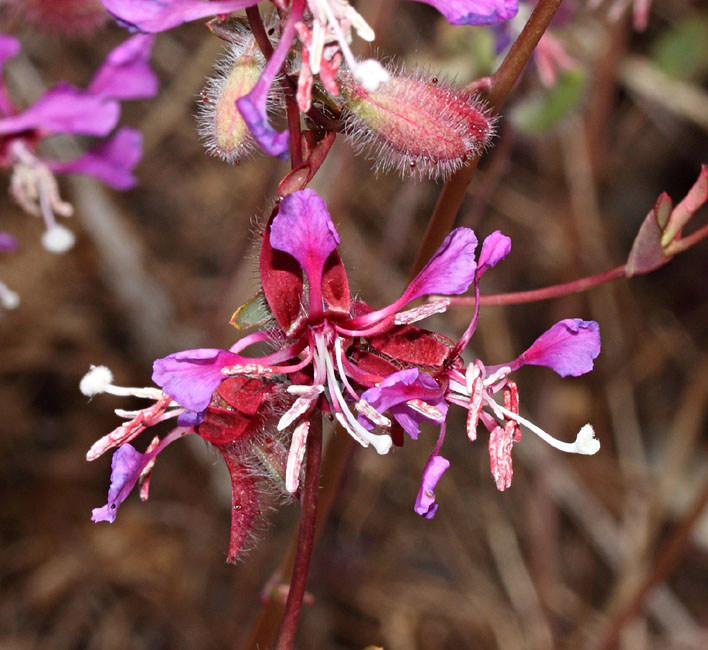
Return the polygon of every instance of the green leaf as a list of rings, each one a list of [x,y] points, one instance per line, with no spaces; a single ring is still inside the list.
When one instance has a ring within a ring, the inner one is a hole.
[[[580,68],[575,68],[562,74],[555,86],[549,89],[542,94],[535,94],[522,101],[513,108],[510,115],[511,121],[519,131],[529,134],[538,134],[554,128],[577,108],[583,98],[586,85],[586,72]]]
[[[708,13],[696,13],[670,27],[657,38],[652,49],[652,58],[660,69],[667,75],[680,80],[689,81],[699,81],[708,75]]]
[[[261,326],[273,318],[272,314],[268,308],[264,298],[263,291],[259,291],[254,297],[239,307],[230,319],[230,324],[238,330],[244,330],[254,326]]]

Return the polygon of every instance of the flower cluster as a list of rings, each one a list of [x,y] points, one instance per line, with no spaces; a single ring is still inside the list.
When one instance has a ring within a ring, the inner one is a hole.
[[[55,174],[76,173],[95,176],[110,186],[121,190],[131,188],[137,182],[131,172],[141,157],[142,141],[140,133],[132,129],[122,128],[78,158],[65,161],[44,158],[36,152],[42,141],[56,134],[78,134],[106,138],[115,127],[120,115],[120,101],[152,97],[157,93],[157,79],[148,62],[154,38],[148,35],[138,35],[129,39],[111,51],[84,91],[63,81],[51,88],[26,109],[20,111],[11,100],[4,82],[0,83],[0,167],[12,171],[10,190],[13,197],[26,212],[43,218],[46,229],[41,241],[47,250],[59,253],[71,248],[75,239],[73,233],[57,222],[56,215],[70,217],[74,208],[60,198]],[[0,66],[20,51],[20,43],[12,36],[0,35]]]
[[[310,422],[329,413],[356,442],[384,454],[407,437],[417,440],[422,422],[440,427],[439,437],[424,471],[414,511],[428,518],[435,514],[434,486],[450,463],[440,455],[449,404],[467,409],[467,434],[475,441],[479,422],[488,430],[491,471],[499,490],[509,487],[512,475],[511,452],[522,425],[563,451],[594,454],[600,446],[587,424],[573,443],[561,443],[519,414],[518,391],[509,374],[526,364],[547,366],[562,376],[588,373],[601,348],[597,323],[570,318],[557,323],[515,360],[491,367],[477,360],[465,367],[460,355],[474,332],[479,311],[457,343],[414,323],[447,309],[449,302],[445,296],[422,306],[409,306],[414,300],[434,294],[459,295],[472,289],[478,297],[480,277],[510,253],[511,241],[498,231],[485,239],[476,257],[477,239],[472,229],[454,229],[395,302],[378,310],[353,297],[338,249],[340,239],[323,199],[310,189],[291,193],[275,209],[264,229],[260,255],[261,292],[233,316],[238,323],[256,320],[261,327],[226,350],[201,348],[179,352],[155,361],[153,379],[159,388],[124,389],[113,385],[108,369],[92,368],[80,387],[88,395],[104,392],[149,398],[153,405],[136,412],[117,411],[127,421],[95,444],[88,454],[89,461],[115,446],[108,503],[94,512],[94,521],[113,521],[118,507],[138,481],[142,481],[141,497],[146,498],[150,473],[157,454],[178,437],[195,433],[215,446],[225,459],[232,479],[233,507],[229,560],[238,557],[261,511],[260,487],[265,481],[288,494],[297,494]],[[165,438],[155,437],[143,454],[128,444],[146,429],[173,417],[177,424]],[[273,351],[259,357],[244,354],[251,345],[268,343]],[[245,316],[244,311],[258,312],[258,319]],[[493,397],[502,392],[503,405]]]
[[[431,127],[422,147],[417,140],[422,127],[411,133],[402,132],[389,143],[381,133],[396,133],[397,129],[379,119],[380,134],[374,140],[377,150],[390,152],[397,159],[383,165],[407,171],[406,165],[399,162],[406,157],[415,173],[443,177],[460,166],[469,156],[482,150],[492,134],[491,124],[480,107],[472,100],[442,87],[423,96],[425,84],[406,75],[396,78],[375,59],[356,60],[349,45],[352,29],[364,40],[373,42],[375,34],[362,16],[345,0],[272,0],[280,15],[272,30],[278,40],[274,49],[264,32],[257,44],[269,60],[255,53],[255,33],[245,40],[240,33],[221,35],[236,45],[220,67],[220,74],[208,84],[203,95],[205,105],[200,123],[209,150],[232,163],[251,150],[250,138],[245,136],[245,127],[260,148],[269,155],[287,157],[290,133],[275,129],[268,118],[276,77],[284,71],[282,80],[294,97],[300,114],[312,111],[315,82],[319,80],[318,97],[327,96],[335,103],[343,97],[345,109],[350,99],[360,108],[363,94],[369,108],[379,101],[366,95],[389,83],[384,96],[391,107],[413,91],[421,110],[430,105],[428,113],[420,118],[437,116],[436,125],[445,122],[438,114],[450,115],[460,108],[443,147],[429,146],[436,131]],[[258,0],[223,0],[208,2],[188,0],[102,0],[105,7],[118,21],[131,29],[152,33],[168,30],[188,21],[214,16],[224,18],[234,11],[256,7]],[[479,25],[495,23],[513,17],[517,10],[517,0],[418,0],[434,6],[453,24]],[[369,130],[358,149],[374,139]],[[417,102],[408,100],[404,110]],[[404,123],[398,115],[397,125]],[[342,93],[344,83],[349,91]]]

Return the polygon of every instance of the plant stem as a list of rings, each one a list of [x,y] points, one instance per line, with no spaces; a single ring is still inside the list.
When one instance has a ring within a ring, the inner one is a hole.
[[[487,99],[492,113],[497,114],[530,58],[540,39],[548,27],[562,0],[539,0],[524,28],[491,80],[491,86],[487,94]],[[479,160],[478,155],[453,175],[444,186],[427,227],[421,246],[413,266],[413,274],[417,273],[426,263],[452,228]]]
[[[297,550],[291,583],[289,589],[283,618],[275,648],[279,650],[292,650],[304,594],[314,544],[319,486],[322,449],[322,417],[314,417],[311,422],[310,430],[307,438],[305,476],[301,497],[301,507],[300,526]]]
[[[520,304],[546,300],[574,293],[578,293],[619,278],[625,276],[625,265],[621,265],[607,271],[594,275],[569,282],[533,290],[481,296],[479,300],[479,305],[501,305]],[[450,299],[450,307],[475,306],[475,297],[467,297],[455,298]],[[434,300],[443,296],[431,296],[429,300]]]

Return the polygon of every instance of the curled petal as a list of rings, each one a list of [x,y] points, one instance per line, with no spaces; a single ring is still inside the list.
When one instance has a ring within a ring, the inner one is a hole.
[[[265,153],[283,158],[287,157],[289,136],[287,131],[279,132],[270,125],[267,114],[265,98],[261,101],[254,89],[251,93],[237,100],[237,107],[243,119],[257,143]],[[270,86],[265,89],[264,95],[268,93]]]
[[[430,457],[423,471],[422,479],[417,496],[414,508],[416,513],[428,519],[432,519],[438,509],[438,505],[436,502],[434,490],[438,482],[451,463],[445,458],[434,453]]]
[[[152,97],[157,93],[158,85],[158,80],[156,75],[149,65],[149,59],[155,37],[151,35],[135,35],[110,52],[108,56],[93,78],[88,89],[90,93],[107,98],[126,100]]]
[[[510,366],[513,371],[524,365],[529,364],[549,367],[561,376],[579,376],[593,369],[593,360],[599,355],[601,348],[601,342],[598,322],[592,321],[586,321],[579,319],[566,319],[557,323],[544,333],[521,355]]]
[[[67,133],[103,136],[110,132],[118,121],[120,110],[118,102],[80,90],[66,83],[59,83],[48,91],[30,107],[21,113],[0,119],[0,134],[16,133],[30,129],[41,129],[56,133]]]
[[[101,0],[102,4],[111,15],[124,25],[145,32],[155,33],[165,31],[187,22],[210,16],[229,13],[255,5],[258,0],[219,0],[208,2],[201,0]]]
[[[102,142],[77,159],[62,162],[58,161],[46,161],[50,169],[56,173],[74,173],[91,175],[98,178],[111,187],[120,190],[126,190],[134,186],[137,181],[132,171],[142,157],[142,136],[140,132],[129,128],[122,128],[109,140]]]
[[[415,368],[411,368],[399,371],[387,377],[378,385],[362,393],[361,398],[376,409],[379,413],[390,412],[407,433],[414,439],[418,438],[420,422],[433,421],[439,424],[443,423],[447,410],[447,404],[444,399],[444,392],[433,378]],[[411,408],[407,403],[412,400],[419,400],[423,403],[433,407],[431,414],[427,416],[423,414],[422,410]],[[364,415],[358,415],[359,422],[364,426],[371,429],[372,425]]]
[[[428,4],[439,10],[451,24],[460,25],[488,25],[511,19],[515,16],[518,10],[518,0],[417,0]]]
[[[216,349],[196,349],[178,352],[154,362],[152,380],[179,404],[192,411],[200,412],[205,410],[209,404],[213,394],[225,378],[221,371],[223,367],[236,364],[243,359],[237,355],[224,350]]]
[[[511,239],[500,232],[502,231],[496,231],[484,239],[481,249],[478,262],[476,274],[478,278],[489,269],[494,267],[497,263],[506,257],[511,252]]]

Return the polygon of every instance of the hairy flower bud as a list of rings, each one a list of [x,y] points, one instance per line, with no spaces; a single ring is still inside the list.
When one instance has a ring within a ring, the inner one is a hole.
[[[198,119],[200,133],[208,153],[230,163],[235,163],[251,153],[255,146],[255,142],[236,105],[236,101],[251,91],[261,75],[265,62],[252,36],[247,36],[244,31],[243,38],[230,45],[229,50],[225,58],[216,65],[216,76],[209,78],[201,94]]]
[[[344,72],[340,75],[340,90],[345,102],[345,115],[347,132],[357,152],[366,151],[370,159],[375,160],[375,170],[387,171],[392,169],[422,177],[445,178],[461,167],[468,159],[482,152],[489,144],[494,132],[494,120],[481,100],[448,82],[422,72],[410,72],[400,69],[391,72],[389,81],[383,83],[374,91],[368,91],[350,73]]]

